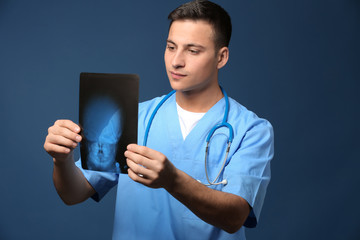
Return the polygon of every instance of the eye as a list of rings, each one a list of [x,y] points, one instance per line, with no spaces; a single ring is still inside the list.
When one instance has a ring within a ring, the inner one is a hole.
[[[191,54],[196,55],[201,51],[194,49],[190,49],[188,50]]]
[[[170,51],[176,50],[175,49],[175,47],[171,45],[167,45],[166,48]]]

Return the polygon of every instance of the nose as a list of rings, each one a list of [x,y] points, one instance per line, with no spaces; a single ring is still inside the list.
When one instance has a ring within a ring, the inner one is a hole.
[[[178,52],[174,53],[172,61],[172,67],[175,69],[181,68],[185,66],[185,60],[182,52],[180,51],[176,51]]]

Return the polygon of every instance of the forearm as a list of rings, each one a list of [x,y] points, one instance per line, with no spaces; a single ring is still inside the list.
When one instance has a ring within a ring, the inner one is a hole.
[[[165,189],[173,196],[191,210],[195,214],[204,221],[231,233],[237,232],[244,223],[250,212],[250,207],[246,200],[236,195],[215,190],[208,188],[174,166],[162,153],[146,147],[133,144],[129,144],[125,155],[129,167],[128,174],[131,179],[148,187],[157,188],[161,187]]]
[[[95,191],[92,187],[88,182],[79,168],[75,166],[75,164],[72,155],[65,161],[58,161],[54,158],[54,163],[53,178],[54,184],[57,191],[62,200],[68,205],[72,205],[83,201],[87,199],[95,193]]]
[[[211,189],[200,183],[185,173],[177,169],[177,173],[173,183],[170,187],[166,189],[169,193],[186,206],[196,215],[204,221],[231,233],[237,232],[244,223],[250,211],[250,207],[244,199],[236,195]]]

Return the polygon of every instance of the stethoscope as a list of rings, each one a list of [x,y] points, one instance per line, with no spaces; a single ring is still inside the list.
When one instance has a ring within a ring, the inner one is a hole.
[[[222,180],[223,181],[217,182],[217,181],[225,167],[226,162],[233,139],[233,129],[231,125],[227,121],[229,109],[229,100],[227,95],[225,91],[224,91],[222,87],[221,90],[224,96],[225,100],[225,110],[223,119],[221,123],[214,126],[210,131],[206,139],[205,162],[205,172],[208,183],[203,185],[209,186],[214,185],[218,185],[222,184],[225,185],[228,183],[226,179]],[[210,140],[217,129],[218,129],[223,127],[228,128],[229,132],[225,157],[223,161],[222,166],[218,174],[214,180],[210,181],[208,174],[207,167],[208,156],[208,152]],[[152,122],[157,112],[164,102],[176,92],[177,91],[173,90],[164,97],[158,104],[154,110],[150,118],[146,128],[143,142],[143,146],[146,146],[149,132]],[[200,180],[197,181],[201,182]]]

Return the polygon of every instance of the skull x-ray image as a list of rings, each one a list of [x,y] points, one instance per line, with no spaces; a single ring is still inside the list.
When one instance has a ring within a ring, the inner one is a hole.
[[[81,73],[80,78],[80,97],[79,106],[80,110],[79,115],[80,124],[82,131],[83,140],[80,144],[82,167],[89,170],[119,173],[127,173],[127,168],[124,153],[128,144],[137,142],[138,80],[138,75],[119,74]]]
[[[87,157],[87,167],[91,170],[95,170],[113,172],[119,172],[119,163],[115,161],[117,150],[117,145],[121,136],[123,128],[123,123],[121,110],[117,104],[110,98],[106,96],[98,96],[90,100],[84,110],[83,135],[87,141],[85,146],[88,154]]]

